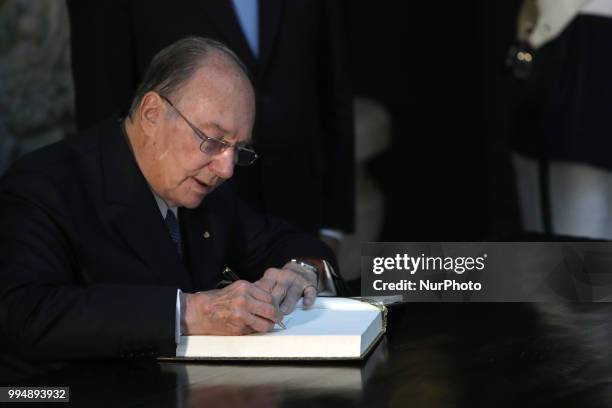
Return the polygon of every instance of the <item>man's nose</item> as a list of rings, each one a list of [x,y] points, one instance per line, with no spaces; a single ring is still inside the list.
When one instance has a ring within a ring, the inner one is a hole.
[[[215,156],[211,164],[212,166],[212,171],[219,177],[223,179],[228,179],[232,177],[234,168],[234,162],[235,148],[228,148],[223,152]]]

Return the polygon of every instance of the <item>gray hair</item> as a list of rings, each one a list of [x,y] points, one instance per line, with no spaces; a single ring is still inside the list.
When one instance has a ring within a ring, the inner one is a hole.
[[[247,68],[235,53],[223,43],[209,38],[197,37],[186,37],[171,44],[156,54],[146,71],[144,76],[138,87],[134,96],[128,113],[130,118],[139,107],[146,93],[153,91],[161,95],[170,96],[189,80],[196,71],[210,55],[212,51],[220,51],[238,66],[250,83],[251,80]]]

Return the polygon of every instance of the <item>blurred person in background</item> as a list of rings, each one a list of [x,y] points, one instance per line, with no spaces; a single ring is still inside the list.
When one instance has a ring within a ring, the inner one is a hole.
[[[257,117],[253,134],[254,146],[261,158],[248,170],[238,169],[234,177],[241,197],[254,208],[264,213],[279,216],[322,239],[337,252],[344,233],[352,232],[354,227],[354,141],[352,95],[345,55],[345,36],[340,3],[327,1],[235,0],[161,2],[69,0],[73,72],[75,85],[77,126],[82,130],[120,109],[126,109],[137,84],[153,55],[165,46],[188,35],[210,37],[226,43],[245,63],[251,74],[256,90]]]
[[[511,49],[507,61],[516,80],[518,89],[513,114],[514,150],[513,160],[516,173],[523,228],[529,231],[594,238],[612,239],[612,155],[612,122],[610,116],[612,109],[612,54],[609,47],[612,42],[612,0],[524,0],[517,21],[517,45]]]

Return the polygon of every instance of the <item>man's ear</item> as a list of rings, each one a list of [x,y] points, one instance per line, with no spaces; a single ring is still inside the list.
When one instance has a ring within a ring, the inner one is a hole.
[[[161,97],[156,92],[147,92],[144,96],[141,102],[140,107],[138,112],[141,125],[146,134],[149,135],[155,134],[162,112],[163,112],[162,101]]]

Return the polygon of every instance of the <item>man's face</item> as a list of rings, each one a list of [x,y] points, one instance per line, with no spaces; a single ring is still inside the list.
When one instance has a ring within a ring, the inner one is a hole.
[[[171,206],[181,206],[192,208],[199,206],[203,198],[233,174],[235,148],[229,148],[217,155],[208,155],[199,150],[202,141],[188,124],[170,105],[157,95],[153,95],[160,110],[156,118],[156,122],[143,150],[142,158],[139,162],[152,189]],[[168,96],[173,105],[194,125],[207,136],[225,140],[232,145],[247,143],[250,137],[254,119],[254,102],[252,92],[243,79],[210,67],[199,69],[183,88],[173,96]]]

